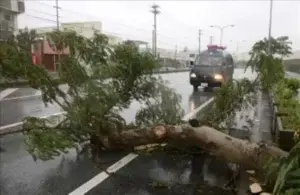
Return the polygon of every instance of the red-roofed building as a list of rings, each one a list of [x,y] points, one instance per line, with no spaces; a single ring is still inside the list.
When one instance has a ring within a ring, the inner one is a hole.
[[[32,63],[43,67],[49,71],[54,72],[58,69],[57,68],[56,63],[59,58],[69,55],[69,48],[65,48],[64,50],[59,52],[59,51],[56,50],[55,46],[51,45],[44,37],[40,37],[42,38],[37,39],[34,44],[32,44]]]

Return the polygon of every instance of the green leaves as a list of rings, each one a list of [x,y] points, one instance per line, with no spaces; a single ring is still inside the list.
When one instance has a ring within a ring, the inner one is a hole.
[[[275,85],[274,90],[275,100],[278,106],[279,112],[282,113],[287,114],[287,116],[283,116],[281,117],[283,125],[283,128],[292,130],[296,132],[300,132],[300,106],[299,101],[296,96],[297,96],[297,89],[299,88],[300,82],[299,80],[292,78],[287,78],[283,79]]]
[[[146,101],[146,107],[142,108],[136,115],[136,125],[140,127],[148,127],[157,124],[164,124],[173,125],[180,124],[183,116],[184,112],[181,106],[181,96],[176,93],[174,89],[168,88],[161,78],[159,79],[156,85],[156,88],[153,95],[154,98],[151,98]]]
[[[66,113],[64,122],[57,124],[50,124],[47,120],[32,117],[25,119],[24,127],[28,151],[36,158],[47,160],[64,152],[89,138],[94,147],[101,148],[105,145],[104,141],[110,134],[117,134],[126,129],[127,125],[120,113],[130,106],[131,102],[138,101],[147,105],[137,115],[136,125],[142,126],[159,122],[169,124],[179,123],[183,113],[180,104],[180,98],[173,90],[168,88],[162,80],[152,75],[153,70],[158,67],[158,63],[152,54],[145,52],[139,52],[138,47],[131,41],[112,47],[108,43],[108,39],[105,35],[96,33],[90,38],[83,37],[72,31],[55,31],[39,35],[27,29],[0,46],[1,65],[0,74],[11,80],[22,78],[29,81],[30,86],[42,91],[42,97],[45,103],[54,103],[60,106]],[[53,50],[58,51],[56,80],[42,65],[32,65],[31,60],[31,47],[40,38],[48,42]]]
[[[67,128],[65,130],[65,120],[62,124],[56,125],[51,121],[44,119],[39,119],[30,117],[25,120],[24,127],[26,138],[25,136],[25,141],[27,148],[28,152],[32,155],[35,160],[38,158],[42,160],[48,160],[52,159],[56,156],[60,156],[61,152],[67,153],[67,148],[73,148],[75,145],[75,143],[71,136],[69,136],[69,132]]]
[[[271,37],[271,55],[274,56],[278,55],[281,57],[287,56],[291,54],[292,54],[291,42],[290,42],[288,37],[286,36],[282,36],[277,38]],[[253,45],[252,50],[249,52],[251,56],[252,55],[256,53],[260,53],[267,54],[269,40],[266,38],[264,38],[264,39],[257,42]]]
[[[287,158],[281,160],[280,165],[279,164],[280,169],[279,169],[276,181],[272,194],[277,195],[286,194],[290,195],[294,195],[299,194],[300,190],[300,144],[298,143],[290,152]]]
[[[256,83],[251,81],[247,79],[243,79],[239,81],[237,80],[232,80],[226,83],[219,88],[216,93],[215,98],[212,109],[208,111],[208,113],[205,118],[202,122],[210,125],[217,129],[228,129],[233,122],[236,112],[241,110],[241,109],[253,104],[252,96],[256,91]]]

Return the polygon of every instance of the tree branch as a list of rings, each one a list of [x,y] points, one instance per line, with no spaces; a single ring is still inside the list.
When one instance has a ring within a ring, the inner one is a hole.
[[[267,145],[261,145],[232,137],[215,129],[205,126],[194,128],[188,125],[175,126],[167,125],[158,125],[151,128],[147,128],[136,130],[132,130],[124,131],[119,134],[110,135],[105,146],[108,148],[121,148],[132,147],[140,145],[145,145],[155,143],[167,143],[173,142],[180,145],[180,144],[185,143],[196,145],[202,148],[208,152],[218,157],[230,162],[242,165],[248,168],[263,171],[263,165],[265,165],[266,161],[271,159],[278,159],[287,156],[288,153],[276,147]]]

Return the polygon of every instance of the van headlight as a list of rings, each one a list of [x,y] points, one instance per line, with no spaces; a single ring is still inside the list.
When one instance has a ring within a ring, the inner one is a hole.
[[[215,80],[222,80],[223,78],[223,76],[219,74],[215,74],[214,77]]]
[[[196,74],[195,73],[191,73],[190,76],[191,78],[195,78],[196,76]]]

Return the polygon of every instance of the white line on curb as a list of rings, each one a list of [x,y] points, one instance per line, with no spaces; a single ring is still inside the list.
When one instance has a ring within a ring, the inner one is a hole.
[[[19,89],[17,88],[9,88],[7,89],[6,89],[1,92],[0,93],[0,101],[4,98],[17,90]]]
[[[67,195],[84,195],[96,186],[102,182],[110,176],[105,172],[103,171],[97,175],[76,189]],[[107,172],[115,172],[125,166],[133,160],[138,157],[138,155],[133,153],[130,153],[112,165],[107,169]],[[192,117],[211,103],[214,99],[213,97],[211,98],[202,104],[194,110],[183,117],[183,120],[187,120],[191,118]]]

